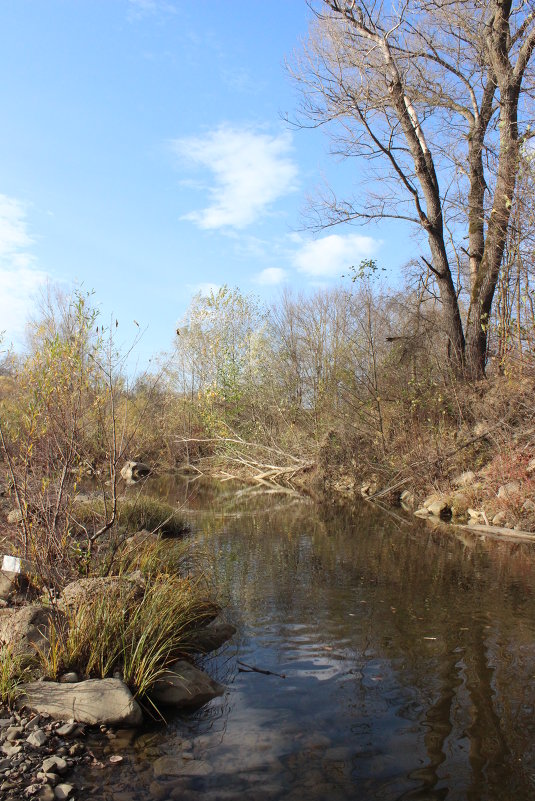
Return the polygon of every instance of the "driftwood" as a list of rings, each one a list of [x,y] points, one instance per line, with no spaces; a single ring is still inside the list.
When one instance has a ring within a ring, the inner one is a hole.
[[[221,454],[225,463],[224,479],[228,480],[240,476],[245,472],[249,474],[250,479],[254,481],[275,484],[279,481],[290,483],[297,474],[313,468],[316,462],[301,459],[277,447],[248,442],[237,435],[229,437],[197,438],[178,438],[177,442],[189,444],[212,444],[224,447],[228,450]],[[230,468],[234,464],[241,469],[234,475],[230,472]],[[275,457],[279,458],[281,463],[275,463]]]

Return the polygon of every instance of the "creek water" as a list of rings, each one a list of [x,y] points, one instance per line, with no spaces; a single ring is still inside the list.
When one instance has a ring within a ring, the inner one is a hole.
[[[224,484],[168,481],[159,483],[158,494],[184,506],[194,530],[195,547],[206,553],[206,563],[226,607],[225,614],[239,629],[232,641],[199,664],[227,687],[226,693],[196,713],[169,716],[167,727],[156,726],[111,740],[101,758],[120,752],[124,761],[78,776],[85,797],[110,801],[145,801],[149,799],[276,801],[375,799],[521,800],[535,798],[535,549],[532,545],[482,541],[452,528],[433,530],[418,521],[404,522],[365,503],[350,511],[336,511],[293,496]],[[271,671],[273,675],[248,671],[241,663]]]

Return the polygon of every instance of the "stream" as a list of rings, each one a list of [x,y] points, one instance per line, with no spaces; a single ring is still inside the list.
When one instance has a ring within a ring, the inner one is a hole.
[[[99,753],[123,755],[123,762],[78,774],[76,784],[86,787],[79,797],[105,801],[145,801],[149,799],[272,801],[425,800],[533,799],[535,795],[535,545],[485,541],[454,529],[432,528],[414,519],[407,522],[364,502],[349,512],[320,506],[290,493],[271,493],[237,484],[163,479],[152,490],[185,509],[197,548],[226,608],[224,616],[239,628],[232,641],[198,664],[227,687],[226,693],[195,713],[170,716],[166,727],[154,724],[138,732],[121,732]],[[248,671],[241,663],[269,671],[274,675]]]

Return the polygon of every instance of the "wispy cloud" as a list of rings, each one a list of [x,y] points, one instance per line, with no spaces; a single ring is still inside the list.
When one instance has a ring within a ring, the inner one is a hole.
[[[377,252],[381,243],[372,237],[355,234],[341,235],[333,234],[302,244],[293,256],[293,264],[301,272],[309,277],[318,279],[339,277],[353,265],[358,265],[361,260],[373,257]]]
[[[254,279],[256,283],[267,286],[271,285],[274,286],[283,283],[287,278],[287,273],[284,269],[276,267],[266,268],[256,275]]]
[[[0,296],[0,333],[5,332],[6,341],[18,341],[23,333],[36,291],[47,281],[49,275],[35,267],[35,257],[29,252],[33,241],[28,232],[25,206],[16,199],[0,194],[0,285],[2,289]]]
[[[177,9],[175,5],[167,0],[128,0],[129,8],[129,15],[131,19],[140,18],[149,15],[153,15],[158,13],[173,14],[177,14]]]
[[[213,295],[217,295],[217,294],[221,288],[220,284],[209,282],[201,282],[196,284],[188,284],[187,286],[193,295],[202,294],[200,295],[204,297],[208,297],[213,294]]]
[[[276,201],[296,189],[297,167],[291,157],[292,135],[285,133],[275,136],[247,128],[237,128],[223,125],[206,135],[174,140],[172,144],[174,150],[182,159],[212,172],[212,182],[208,190],[210,204],[203,209],[186,214],[184,218],[207,230],[228,228],[243,229],[261,218]]]

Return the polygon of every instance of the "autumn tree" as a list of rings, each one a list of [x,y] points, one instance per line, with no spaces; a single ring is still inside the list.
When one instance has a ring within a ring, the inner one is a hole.
[[[367,159],[375,179],[366,198],[338,198],[329,193],[317,207],[317,227],[390,218],[408,221],[424,233],[429,250],[422,258],[436,280],[442,308],[442,325],[447,340],[450,363],[456,373],[481,378],[485,371],[489,322],[507,239],[518,170],[520,146],[530,134],[530,64],[535,42],[535,2],[523,0],[514,5],[510,0],[402,0],[398,3],[369,0],[324,0],[313,7],[315,15],[308,39],[290,69],[302,92],[300,125],[330,125],[338,155]],[[461,284],[469,296],[468,308],[464,316],[458,302]]]

